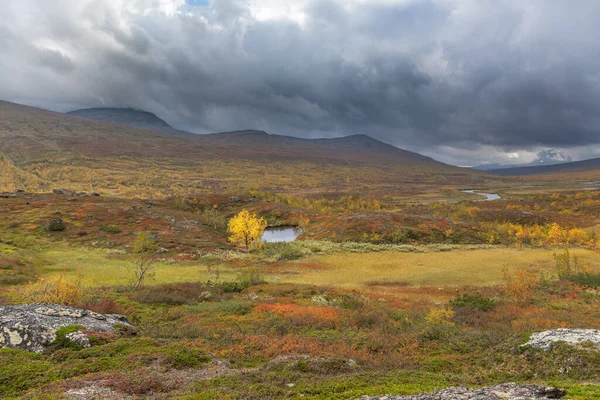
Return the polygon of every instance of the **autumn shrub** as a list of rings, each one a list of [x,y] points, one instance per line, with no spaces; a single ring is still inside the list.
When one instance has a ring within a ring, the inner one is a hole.
[[[327,327],[335,327],[339,317],[339,312],[335,308],[331,307],[304,306],[293,304],[271,304],[264,303],[257,305],[254,309],[255,312],[264,312],[284,318],[286,322],[293,326],[306,326],[326,328]]]
[[[425,318],[425,328],[422,333],[422,338],[429,340],[436,340],[441,339],[446,336],[449,331],[455,324],[452,320],[456,312],[449,307],[431,307]]]
[[[506,295],[518,303],[523,303],[531,301],[536,289],[539,287],[539,283],[535,274],[519,268],[514,275],[509,273],[506,268],[504,271],[504,284],[502,288]]]
[[[83,295],[83,288],[81,282],[81,275],[74,279],[68,278],[63,273],[58,276],[50,278],[40,278],[35,282],[29,284],[23,291],[23,298],[27,303],[58,304],[68,306],[74,306],[78,305]]]
[[[86,335],[91,346],[100,346],[108,343],[118,338],[116,334],[112,332],[99,332],[95,331],[81,330]]]
[[[121,231],[123,230],[119,227],[115,225],[104,225],[99,227],[100,230],[109,233],[114,233],[114,234],[123,232]]]
[[[457,295],[455,299],[451,300],[449,304],[454,308],[469,308],[478,310],[483,311],[490,311],[496,306],[496,302],[494,300],[479,293],[475,293],[471,294],[466,293],[461,295]]]
[[[379,309],[368,308],[370,309],[362,309],[358,311],[354,314],[354,321],[357,327],[362,328],[384,327],[389,321],[389,314]]]
[[[85,299],[84,295],[84,300],[79,303],[78,306],[80,308],[103,314],[126,314],[132,311],[132,310],[121,305],[112,297],[90,298]]]

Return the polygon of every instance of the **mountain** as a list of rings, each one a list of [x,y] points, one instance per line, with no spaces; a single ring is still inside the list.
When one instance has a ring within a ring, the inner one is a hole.
[[[110,122],[122,125],[158,131],[175,131],[168,123],[154,114],[149,112],[130,108],[89,108],[87,109],[80,109],[66,113],[69,115],[81,117],[90,119]]]
[[[585,160],[572,162],[567,162],[553,165],[533,166],[505,169],[498,169],[486,171],[492,174],[507,176],[524,176],[531,175],[554,174],[593,174],[597,173],[600,174],[600,158],[599,158]]]
[[[500,163],[478,165],[470,168],[478,170],[485,171],[513,168],[531,167],[538,166],[544,166],[560,164],[571,162],[572,158],[566,155],[561,151],[556,149],[545,149],[537,153],[536,159],[529,163],[523,164],[498,164]]]
[[[365,135],[353,135],[335,138],[329,138],[309,139],[269,134],[263,131],[253,130],[236,131],[210,134],[204,136],[213,142],[238,148],[241,153],[249,149],[260,154],[273,157],[313,159],[336,159],[369,161],[377,163],[384,162],[410,162],[418,164],[427,164],[440,167],[447,165],[420,154],[401,149]]]
[[[540,160],[535,160],[530,163],[524,164],[502,164],[498,163],[488,164],[484,164],[471,167],[473,169],[481,171],[491,171],[505,169],[509,169],[529,167],[537,167],[562,164],[570,162],[568,161],[561,161],[557,160],[544,162]]]
[[[328,139],[304,139],[271,134],[261,131],[250,130],[202,135],[164,129],[148,130],[105,121],[52,112],[31,107],[0,101],[0,175],[5,174],[0,183],[0,191],[15,188],[34,190],[50,190],[55,187],[102,191],[125,196],[182,195],[199,192],[231,192],[255,189],[274,191],[346,193],[360,191],[404,194],[448,184],[469,185],[481,182],[483,174],[469,169],[450,166],[421,155],[394,147],[365,135],[358,135]],[[143,113],[147,122],[153,121],[154,126],[168,126]]]

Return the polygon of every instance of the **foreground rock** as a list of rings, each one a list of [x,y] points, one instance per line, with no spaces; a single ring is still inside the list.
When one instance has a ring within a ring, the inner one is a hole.
[[[79,325],[84,326],[86,330],[101,332],[112,332],[116,324],[132,326],[125,316],[113,314],[101,314],[86,310],[56,305],[16,305],[12,306],[0,306],[0,346],[37,352],[43,352],[55,339],[56,330],[66,326]],[[85,343],[85,339],[78,335],[72,336]]]
[[[561,399],[566,395],[566,391],[551,387],[545,387],[532,385],[520,386],[513,383],[508,383],[497,386],[473,390],[463,387],[454,387],[446,389],[433,393],[413,396],[369,396],[363,397],[358,400],[506,400]]]
[[[531,347],[546,351],[550,350],[557,343],[562,342],[576,346],[588,343],[592,344],[593,346],[600,347],[600,331],[591,329],[576,329],[560,328],[562,329],[557,329],[533,333],[528,342],[521,347],[531,346]]]

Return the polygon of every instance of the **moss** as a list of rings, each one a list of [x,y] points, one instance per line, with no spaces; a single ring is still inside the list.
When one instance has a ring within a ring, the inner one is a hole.
[[[56,331],[56,338],[51,344],[51,349],[64,349],[66,348],[76,350],[80,350],[84,347],[68,339],[66,336],[71,333],[86,329],[81,325],[69,325],[61,328]]]
[[[167,350],[166,358],[162,361],[162,365],[176,369],[196,368],[210,361],[211,358],[201,351],[187,348],[179,345],[174,345]]]

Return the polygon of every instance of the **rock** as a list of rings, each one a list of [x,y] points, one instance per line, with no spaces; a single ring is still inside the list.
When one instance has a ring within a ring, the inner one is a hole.
[[[43,352],[54,340],[56,331],[62,327],[76,325],[82,325],[87,330],[101,332],[113,332],[116,324],[132,327],[125,316],[113,314],[99,314],[91,311],[57,305],[33,305],[0,306],[0,346],[37,352]],[[85,347],[90,346],[86,335],[80,332],[76,332],[68,335],[73,335],[73,340]]]
[[[90,196],[95,197],[100,197],[100,194],[96,192],[92,192],[90,195]]]
[[[590,343],[597,347],[600,347],[600,330],[588,329],[577,329],[561,328],[559,329],[549,330],[541,332],[537,332],[532,334],[528,342],[522,345],[521,347],[530,346],[534,348],[546,351],[550,350],[556,343],[563,342],[575,346],[584,344],[585,343]]]
[[[465,387],[453,387],[432,393],[412,396],[393,396],[389,395],[383,396],[364,396],[358,400],[526,400],[561,399],[566,395],[566,391],[558,388],[529,385],[519,386],[514,383],[506,383],[500,385],[474,390],[469,389]]]
[[[83,348],[87,348],[91,346],[89,340],[88,336],[84,333],[80,331],[76,331],[78,332],[72,332],[64,336],[67,338],[67,339],[83,347]]]
[[[239,203],[241,201],[240,197],[236,196],[233,196],[229,197],[229,202],[234,203]]]
[[[55,232],[64,231],[65,227],[64,223],[62,219],[53,219],[47,223],[44,227],[45,230],[49,232]]]

